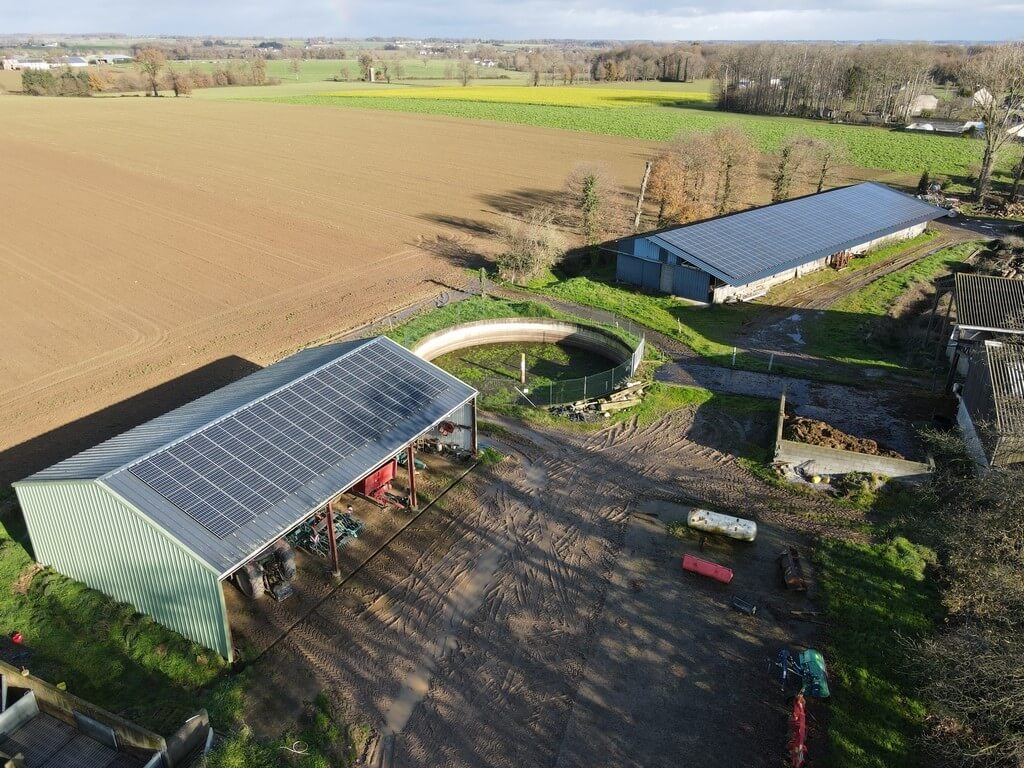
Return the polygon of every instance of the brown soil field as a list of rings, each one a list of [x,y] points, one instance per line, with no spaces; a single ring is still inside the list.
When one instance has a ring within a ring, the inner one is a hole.
[[[22,80],[20,71],[0,70],[0,92],[21,91],[21,84]]]
[[[626,189],[635,188],[653,144],[607,137],[406,114],[268,104],[177,99],[57,99],[4,96],[0,128],[0,175],[5,183],[0,261],[4,300],[0,309],[0,412],[5,426],[0,442],[0,481],[8,482],[170,408],[299,347],[323,339],[440,290],[438,284],[465,284],[464,269],[493,247],[488,233],[510,212],[554,195],[578,161],[601,161]]]

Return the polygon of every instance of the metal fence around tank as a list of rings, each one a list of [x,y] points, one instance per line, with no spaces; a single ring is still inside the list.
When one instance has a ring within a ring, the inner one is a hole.
[[[609,370],[575,379],[565,380],[527,390],[521,392],[521,404],[537,407],[556,405],[605,396],[619,388],[637,372],[644,358],[645,350],[645,341],[642,337],[629,359]]]

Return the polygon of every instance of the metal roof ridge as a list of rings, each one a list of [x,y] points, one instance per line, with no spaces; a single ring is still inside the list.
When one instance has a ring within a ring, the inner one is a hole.
[[[370,344],[377,342],[381,337],[369,337],[364,343],[353,347],[342,354],[288,382],[219,416],[184,434],[107,472],[95,479],[102,481],[183,441],[216,424],[221,422],[283,390],[288,388]],[[289,359],[290,355],[260,370],[264,371]],[[261,371],[254,371],[250,376],[255,375]],[[192,400],[188,405],[198,401]],[[246,377],[237,381],[244,381]],[[214,390],[211,394],[221,390]],[[229,384],[219,389],[226,388]]]
[[[909,197],[919,202],[923,202],[912,196],[876,181],[861,181],[816,192],[812,192],[783,200],[733,211],[679,224],[670,225],[643,233],[637,233],[620,239],[627,239],[631,237],[646,238],[684,229],[711,222],[730,218],[754,211],[771,208],[852,188],[871,185]]]

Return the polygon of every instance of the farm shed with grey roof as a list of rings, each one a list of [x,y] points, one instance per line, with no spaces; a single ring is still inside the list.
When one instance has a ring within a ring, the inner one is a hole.
[[[980,357],[978,352],[985,341],[1024,334],[1024,281],[1010,278],[961,272],[954,276],[954,289],[955,321],[947,347],[947,352],[954,374],[964,377],[969,375],[970,368]]]
[[[985,341],[976,352],[966,381],[960,393],[958,420],[971,453],[980,464],[991,466],[1004,466],[1024,461],[1024,347],[992,341]]]
[[[231,658],[231,641],[221,581],[455,412],[474,403],[477,391],[383,336],[307,349],[14,484],[38,561],[138,608],[172,629]]]
[[[995,276],[973,274],[961,272],[955,275],[955,291],[956,323],[959,328],[966,330],[1019,334],[1024,333],[1024,281]]]
[[[685,225],[673,227],[620,240],[617,245],[617,281],[704,302],[742,300],[764,294],[770,286],[825,266],[838,254],[858,254],[888,242],[913,237],[924,230],[928,222],[947,215],[947,211],[877,183],[867,182]]]

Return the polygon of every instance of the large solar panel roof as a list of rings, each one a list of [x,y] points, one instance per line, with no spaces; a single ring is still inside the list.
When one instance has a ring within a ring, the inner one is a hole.
[[[395,430],[447,386],[437,375],[414,365],[388,346],[368,345],[129,467],[129,471],[220,539],[232,533],[317,476],[364,445]]]
[[[739,286],[946,215],[945,210],[879,184],[867,182],[649,234],[648,239],[733,286]]]
[[[129,432],[117,443],[135,444],[137,452],[96,480],[126,501],[224,577],[311,512],[354,483],[472,398],[476,390],[384,337],[306,350],[141,427],[134,443]],[[43,472],[23,482],[57,479]],[[111,454],[124,459],[129,448],[121,446]],[[153,434],[171,437],[157,445]],[[110,462],[110,449],[103,451],[103,464]],[[193,427],[183,432],[183,422]]]

